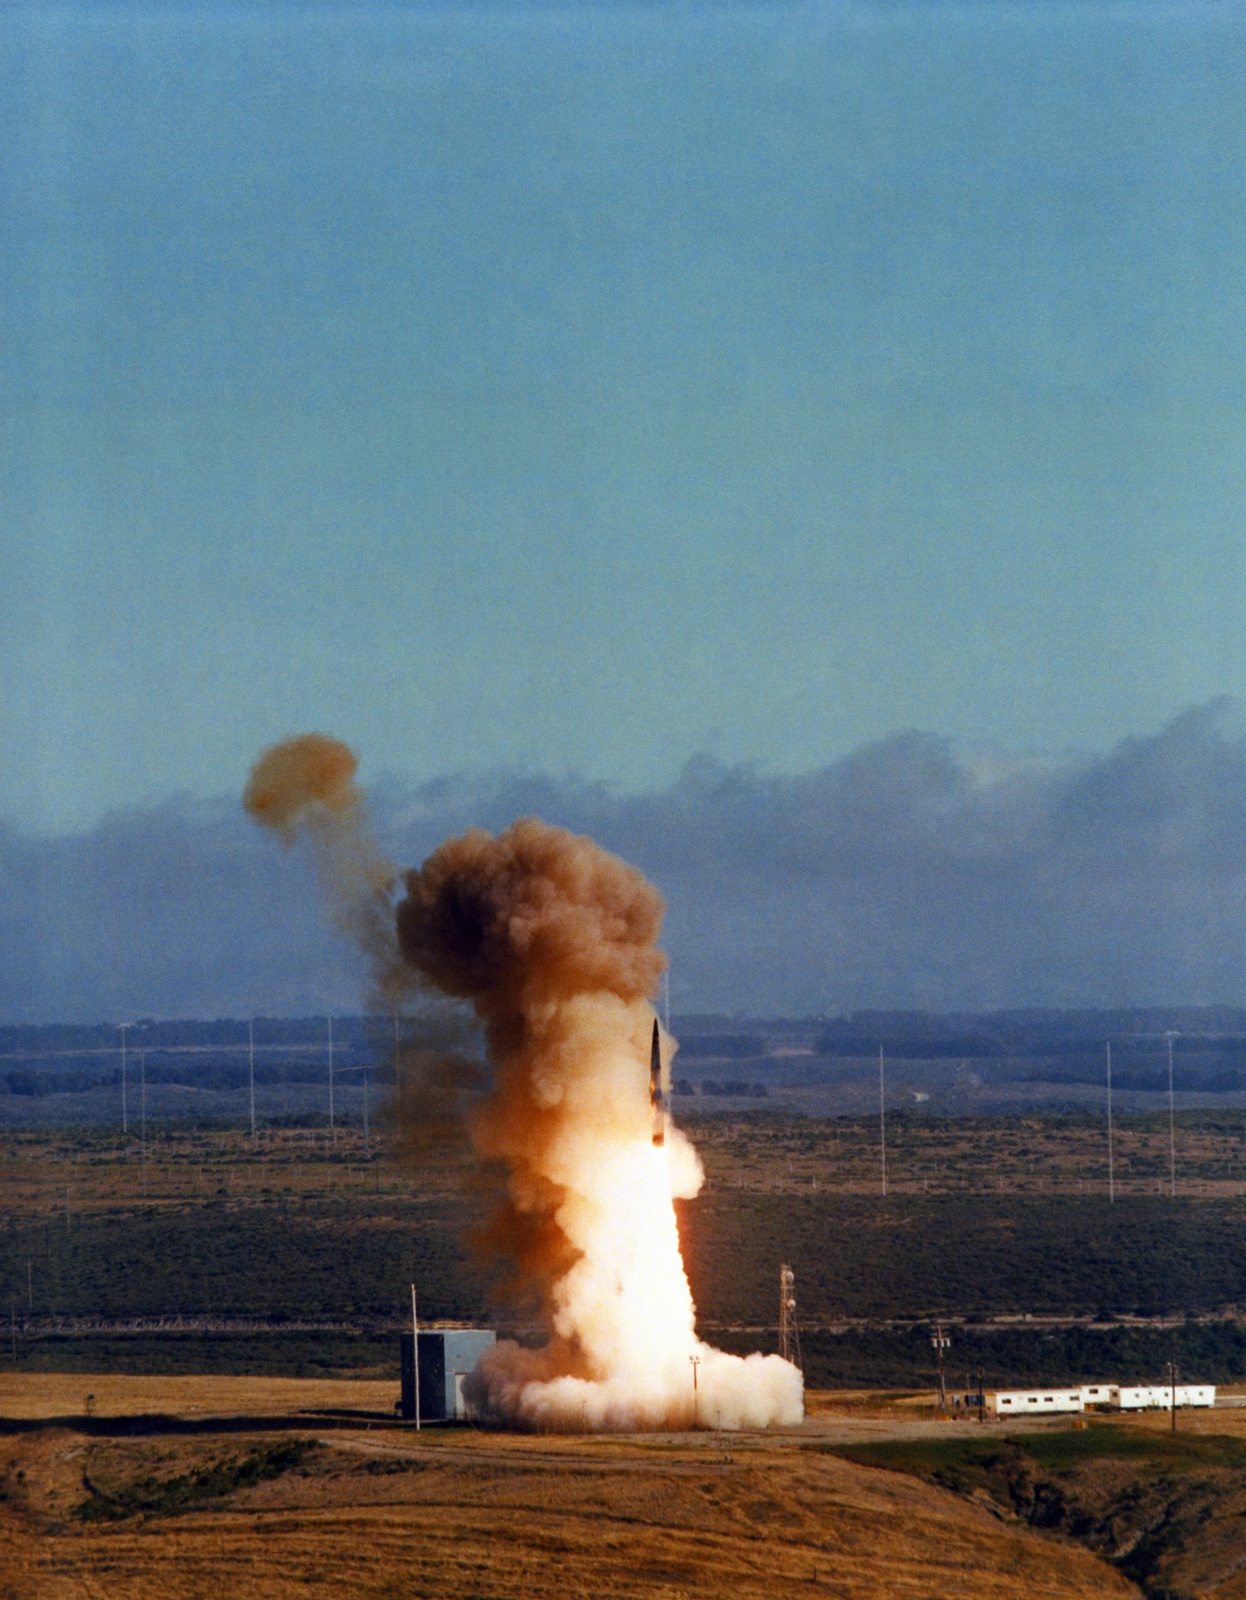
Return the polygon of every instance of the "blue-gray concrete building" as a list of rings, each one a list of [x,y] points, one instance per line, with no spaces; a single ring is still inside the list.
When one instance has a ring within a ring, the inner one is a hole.
[[[419,1331],[419,1413],[421,1422],[465,1418],[468,1412],[462,1393],[462,1381],[473,1370],[484,1351],[496,1342],[496,1331],[487,1329],[456,1328]],[[401,1384],[401,1413],[404,1419],[414,1420],[416,1414],[415,1364],[413,1358],[413,1334],[404,1332],[400,1337]]]

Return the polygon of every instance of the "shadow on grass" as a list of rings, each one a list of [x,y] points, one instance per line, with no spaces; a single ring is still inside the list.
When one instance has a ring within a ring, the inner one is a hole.
[[[110,1438],[157,1435],[211,1435],[300,1430],[361,1429],[415,1434],[415,1426],[384,1412],[341,1410],[306,1410],[293,1413],[233,1415],[187,1418],[160,1413],[145,1413],[114,1417],[78,1414],[31,1419],[0,1418],[0,1436],[27,1435],[55,1429],[66,1429],[89,1437]],[[426,1426],[424,1433],[435,1431]]]

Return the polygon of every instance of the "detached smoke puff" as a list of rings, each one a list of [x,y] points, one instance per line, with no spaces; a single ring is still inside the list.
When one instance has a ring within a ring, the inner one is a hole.
[[[355,781],[357,758],[343,743],[322,734],[308,733],[267,748],[253,765],[243,797],[244,807],[255,820],[276,832],[286,846],[291,846],[302,831],[312,844],[317,870],[336,927],[364,950],[370,961],[378,998],[392,1004],[410,982],[396,954],[391,889],[397,870],[383,858],[364,826],[363,795]]]
[[[317,807],[341,822],[361,811],[363,796],[354,780],[358,760],[345,744],[324,735],[312,733],[295,737],[267,748],[253,765],[243,797],[244,807],[256,820],[277,832],[287,846],[293,843],[300,824],[314,816]]]
[[[680,1257],[672,1197],[695,1195],[702,1181],[701,1162],[678,1129],[671,1129],[663,1149],[653,1146],[648,1067],[653,1011],[648,1003],[666,963],[655,944],[664,907],[659,893],[638,871],[584,839],[529,817],[494,838],[476,829],[440,847],[407,882],[396,916],[400,954],[417,973],[451,995],[470,1000],[485,1023],[495,1089],[470,1112],[469,1132],[478,1155],[507,1172],[505,1197],[491,1230],[491,1244],[543,1298],[553,1337],[536,1353],[502,1341],[465,1385],[470,1399],[489,1414],[540,1424],[595,1428],[702,1424],[736,1427],[799,1421],[803,1411],[801,1374],[778,1357],[733,1358],[696,1340],[694,1307]],[[672,1041],[666,1041],[663,1077],[668,1080]]]

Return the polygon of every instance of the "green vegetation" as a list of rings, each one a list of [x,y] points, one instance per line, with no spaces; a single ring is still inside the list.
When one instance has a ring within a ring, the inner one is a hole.
[[[40,1332],[37,1336],[17,1337],[17,1367],[30,1372],[104,1372],[112,1374],[154,1375],[217,1374],[308,1378],[349,1377],[393,1379],[397,1396],[398,1338],[396,1333],[313,1328],[298,1330],[235,1331],[171,1331],[80,1333]]]
[[[216,1195],[200,1204],[137,1210],[81,1212],[66,1220],[20,1223],[11,1218],[0,1236],[0,1306],[57,1318],[125,1319],[246,1317],[274,1323],[402,1317],[409,1311],[409,1283],[420,1283],[432,1315],[453,1320],[479,1316],[486,1301],[486,1280],[459,1231],[462,1209],[446,1202],[346,1195],[291,1204],[261,1196],[242,1204]]]
[[[1222,1550],[1235,1567],[1246,1495],[1246,1440],[1129,1430],[1113,1424],[1091,1424],[1086,1430],[928,1441],[891,1441],[851,1446],[811,1446],[856,1462],[919,1476],[957,1494],[984,1497],[1028,1525],[1077,1538],[1111,1562],[1155,1600],[1175,1600],[1203,1590],[1209,1561],[1215,1569],[1223,1566]]]
[[[1222,1383],[1246,1380],[1246,1324],[1226,1320],[1165,1328],[1150,1326],[1107,1327],[1082,1325],[1047,1328],[984,1328],[962,1325],[944,1326],[952,1341],[944,1364],[948,1390],[976,1390],[979,1368],[987,1388],[1002,1385],[1057,1385],[1110,1376],[1117,1381],[1151,1382],[1161,1375],[1172,1352],[1185,1381]],[[937,1366],[928,1323],[907,1327],[864,1327],[835,1332],[816,1330],[802,1334],[802,1353],[807,1382],[813,1388],[933,1387],[937,1381]],[[776,1349],[774,1332],[715,1330],[707,1336],[718,1346],[742,1353],[758,1347]]]
[[[165,1479],[149,1475],[114,1492],[108,1493],[93,1485],[85,1472],[82,1481],[90,1496],[76,1508],[75,1515],[80,1521],[117,1521],[138,1515],[163,1516],[178,1514],[207,1504],[217,1503],[235,1491],[280,1476],[301,1466],[320,1443],[315,1440],[283,1440],[234,1460],[222,1460],[189,1473]]]
[[[1246,1469],[1246,1439],[1134,1430],[1111,1423],[1090,1422],[1084,1430],[1065,1429],[1003,1436],[881,1441],[848,1446],[818,1444],[807,1446],[868,1465],[886,1467],[935,1480],[962,1493],[986,1487],[1001,1504],[1012,1504],[1008,1486],[1019,1462],[1049,1472],[1061,1472],[1106,1460],[1123,1461],[1151,1476],[1194,1471],[1211,1466]]]
[[[893,1152],[897,1170],[940,1167],[950,1186],[880,1195],[847,1187],[861,1163],[874,1159],[872,1128],[861,1124],[755,1113],[695,1125],[711,1182],[699,1198],[677,1204],[683,1254],[704,1334],[729,1349],[774,1348],[779,1261],[793,1266],[806,1371],[811,1386],[930,1385],[936,1373],[925,1324],[937,1316],[956,1321],[947,1371],[952,1387],[972,1387],[980,1364],[988,1384],[1155,1377],[1168,1359],[1171,1330],[1132,1318],[1177,1320],[1176,1357],[1186,1378],[1220,1382],[1246,1377],[1246,1335],[1233,1318],[1246,1303],[1246,1198],[1235,1183],[1196,1196],[1076,1194],[1002,1191],[999,1174],[1042,1167],[1088,1138],[1085,1119],[1028,1117],[993,1122],[896,1119]],[[490,1268],[473,1253],[470,1237],[488,1213],[488,1193],[462,1153],[440,1143],[406,1168],[364,1152],[360,1132],[321,1133],[269,1126],[255,1141],[238,1129],[148,1125],[146,1162],[133,1131],[76,1128],[8,1134],[0,1146],[6,1210],[0,1221],[0,1359],[30,1370],[207,1371],[314,1373],[392,1371],[394,1333],[407,1322],[413,1281],[428,1319],[503,1323],[538,1332],[527,1308],[497,1307]],[[1221,1164],[1238,1150],[1246,1122],[1218,1112],[1187,1133],[1187,1160],[1215,1144]],[[1133,1160],[1155,1135],[1137,1121]],[[817,1172],[849,1175],[838,1188],[810,1179]],[[1063,1320],[1059,1328],[1023,1322],[1026,1315]]]
[[[811,1329],[844,1320],[1013,1314],[1169,1316],[1246,1303],[1246,1203],[1239,1199],[1164,1203],[1126,1199],[1112,1208],[1055,1197],[901,1197],[886,1202],[841,1195],[796,1196],[716,1191],[678,1206],[684,1257],[700,1315],[711,1324],[755,1326],[775,1321],[775,1271],[780,1258],[795,1268],[801,1323]],[[488,1305],[488,1274],[472,1254],[463,1231],[481,1212],[454,1195],[427,1199],[355,1191],[298,1200],[260,1189],[241,1197],[214,1193],[197,1203],[62,1212],[58,1217],[8,1217],[0,1233],[0,1307],[60,1318],[244,1317],[291,1321],[402,1316],[409,1282],[419,1282],[434,1317],[480,1317]]]
[[[717,1322],[773,1321],[771,1281],[780,1255],[795,1269],[801,1322],[820,1326],[844,1318],[888,1318],[930,1314],[1137,1314],[1149,1317],[1246,1303],[1246,1201],[1239,1197],[1203,1201],[1126,1197],[1113,1206],[1062,1195],[902,1195],[887,1199],[831,1193],[771,1194],[717,1189],[679,1207],[684,1256],[700,1315]]]

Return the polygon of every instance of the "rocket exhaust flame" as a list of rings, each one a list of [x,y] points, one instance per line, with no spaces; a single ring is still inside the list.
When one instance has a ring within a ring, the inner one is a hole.
[[[471,1004],[484,1026],[494,1083],[466,1111],[467,1133],[480,1160],[505,1174],[488,1242],[541,1297],[550,1337],[538,1352],[501,1340],[464,1384],[465,1396],[486,1415],[534,1426],[599,1429],[705,1426],[754,1427],[799,1421],[804,1406],[798,1369],[776,1356],[731,1357],[697,1340],[692,1298],[680,1255],[673,1199],[695,1195],[703,1182],[700,1159],[682,1131],[668,1121],[663,1071],[671,1063],[651,1003],[666,962],[656,944],[664,908],[659,892],[637,871],[587,839],[526,817],[495,837],[476,829],[445,843],[403,881],[405,892],[391,923],[397,941],[368,944],[384,991],[423,982]],[[359,834],[355,799],[337,809],[315,796],[313,838],[322,851],[333,846],[334,817]],[[268,751],[248,786],[248,807],[263,820],[266,812],[253,801]],[[274,818],[302,815],[283,790]],[[371,934],[371,918],[338,918]],[[650,1066],[648,1105],[643,1089],[646,1052]]]

